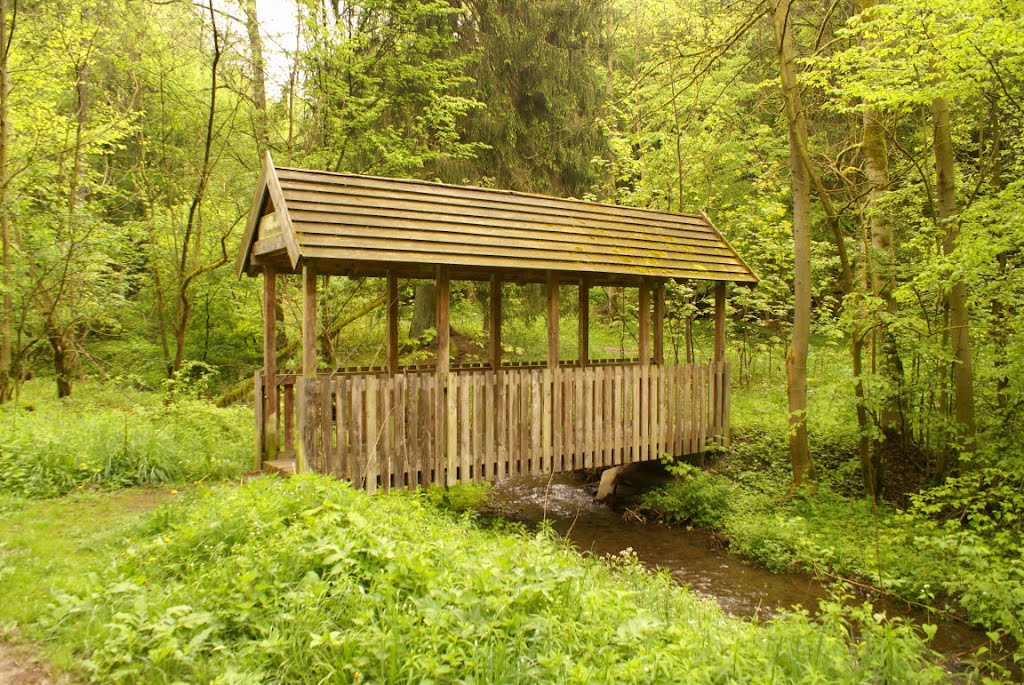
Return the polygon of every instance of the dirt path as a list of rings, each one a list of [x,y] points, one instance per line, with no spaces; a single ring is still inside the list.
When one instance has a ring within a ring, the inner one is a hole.
[[[65,685],[75,682],[69,676],[58,672],[49,664],[34,654],[31,647],[26,645],[15,645],[0,642],[0,684],[7,685]]]

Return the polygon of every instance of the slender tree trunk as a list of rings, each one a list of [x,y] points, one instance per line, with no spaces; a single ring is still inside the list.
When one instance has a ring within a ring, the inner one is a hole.
[[[806,150],[807,128],[794,62],[792,31],[791,0],[772,0],[772,16],[779,62],[780,77],[789,132],[793,203],[794,285],[794,314],[792,336],[786,363],[790,431],[789,438],[793,485],[797,489],[813,476],[813,467],[807,435],[807,364],[810,336],[811,296],[811,270],[810,266],[811,228],[810,208],[811,194],[810,178],[801,153],[802,149]]]
[[[8,115],[9,105],[9,46],[11,37],[7,24],[8,0],[0,0],[0,253],[0,267],[2,271],[0,278],[0,287],[3,291],[0,313],[0,403],[5,403],[11,399],[15,380],[12,373],[13,349],[13,291],[12,241],[9,208],[9,185],[8,164],[10,131]]]
[[[254,134],[259,159],[261,159],[268,148],[269,142],[265,79],[265,62],[263,52],[263,45],[255,0],[245,0],[244,7],[247,33],[249,41],[252,66],[253,102],[255,111],[253,124]]]
[[[952,369],[953,387],[954,417],[965,440],[965,448],[969,450],[975,428],[973,376],[969,324],[969,315],[966,284],[958,278],[952,282],[948,298],[950,343],[954,361]],[[959,240],[959,214],[954,175],[955,167],[951,135],[949,108],[948,102],[943,98],[936,98],[932,104],[938,218],[944,229],[942,251],[945,256],[950,256],[956,251]],[[940,464],[945,467],[937,474],[941,477],[951,464]]]

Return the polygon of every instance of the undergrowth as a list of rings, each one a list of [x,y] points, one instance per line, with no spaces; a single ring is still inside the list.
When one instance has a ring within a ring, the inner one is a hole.
[[[220,479],[240,475],[251,463],[252,420],[250,410],[236,407],[220,408],[195,397],[95,386],[70,399],[58,400],[31,393],[0,408],[0,492],[28,497],[51,497],[90,487],[118,488],[134,485]]]
[[[932,663],[915,627],[874,616],[869,609],[827,604],[816,621],[796,612],[762,625],[726,616],[716,605],[641,567],[632,555],[621,555],[606,563],[579,555],[549,533],[480,528],[470,518],[439,510],[423,498],[401,494],[369,497],[331,479],[305,475],[285,481],[260,478],[238,488],[216,487],[161,508],[133,531],[121,558],[77,591],[61,595],[45,622],[52,638],[78,646],[93,679],[104,682],[320,683],[325,682],[602,683],[801,682],[858,683],[945,682],[946,674]]]

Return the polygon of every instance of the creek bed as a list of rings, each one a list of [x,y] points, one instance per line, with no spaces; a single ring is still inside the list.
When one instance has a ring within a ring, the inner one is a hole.
[[[547,477],[512,479],[499,482],[492,491],[491,507],[501,517],[534,526],[546,520],[556,532],[570,540],[579,550],[599,556],[614,555],[630,548],[644,565],[666,570],[673,579],[702,596],[713,599],[731,615],[768,620],[782,611],[796,607],[815,614],[820,600],[829,598],[828,589],[812,575],[801,573],[775,573],[750,564],[724,549],[719,538],[707,531],[629,521],[629,516],[595,501],[592,489],[570,472]],[[891,617],[903,617],[918,623],[932,623],[938,628],[930,646],[944,655],[951,670],[959,670],[961,657],[990,642],[984,632],[958,621],[942,618],[884,597],[871,597],[873,607]]]

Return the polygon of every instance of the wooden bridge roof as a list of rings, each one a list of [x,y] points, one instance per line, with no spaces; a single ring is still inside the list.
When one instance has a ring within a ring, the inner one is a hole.
[[[691,215],[499,190],[402,179],[382,178],[275,166],[268,153],[264,163],[236,266],[238,273],[256,274],[263,266],[273,265],[284,273],[300,270],[303,262],[314,262],[319,272],[355,275],[381,275],[390,268],[404,274],[429,276],[436,265],[449,265],[455,278],[487,278],[492,272],[523,280],[542,280],[547,270],[598,281],[627,283],[647,277],[756,283],[757,277],[705,215]]]

